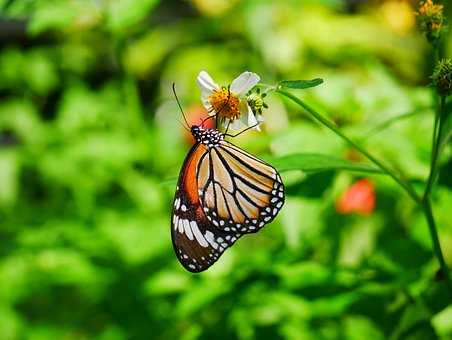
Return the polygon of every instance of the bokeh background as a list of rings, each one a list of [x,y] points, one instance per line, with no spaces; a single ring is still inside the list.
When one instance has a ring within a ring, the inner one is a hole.
[[[223,86],[246,69],[258,73],[268,85],[283,79],[324,78],[324,85],[296,93],[394,167],[404,172],[420,189],[428,174],[433,102],[429,79],[432,69],[432,51],[416,27],[415,1],[340,1],[140,0],[0,0],[0,339],[306,339],[452,339],[452,308],[439,273],[423,214],[400,188],[383,176],[319,169],[281,173],[287,187],[287,202],[276,220],[257,234],[241,238],[209,271],[196,275],[183,270],[173,253],[170,236],[170,216],[176,176],[191,142],[180,125],[181,117],[171,92],[171,82],[175,82],[183,105],[192,122],[199,122],[202,110],[195,80],[198,72],[204,68]],[[314,123],[297,107],[272,94],[262,133],[249,132],[233,141],[258,156],[277,158],[294,153],[319,153],[359,162],[362,158],[330,132]],[[433,196],[440,237],[447,262],[452,266],[452,166],[450,144],[441,162],[441,175]],[[443,54],[452,55],[451,33],[442,43]]]

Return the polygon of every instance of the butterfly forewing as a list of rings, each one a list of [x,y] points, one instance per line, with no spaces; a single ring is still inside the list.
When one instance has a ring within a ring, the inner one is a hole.
[[[224,250],[233,244],[241,235],[232,233],[227,233],[215,227],[207,219],[202,208],[198,193],[197,178],[199,174],[197,170],[199,164],[202,159],[208,152],[207,148],[202,144],[194,144],[194,146],[185,159],[178,181],[173,207],[171,232],[174,249],[179,260],[186,269],[192,272],[199,272],[204,270],[211,266],[220,257]]]
[[[256,232],[266,224],[272,221],[284,204],[284,187],[278,172],[270,165],[228,142],[222,140],[218,145],[211,147],[204,156],[198,166],[198,187],[201,200],[201,205],[208,220],[218,229],[226,232],[249,233]]]

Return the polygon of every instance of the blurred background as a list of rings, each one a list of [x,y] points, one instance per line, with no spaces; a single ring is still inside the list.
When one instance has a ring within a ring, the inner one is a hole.
[[[272,84],[283,79],[323,78],[326,82],[317,88],[295,92],[372,151],[411,178],[420,189],[428,174],[434,101],[429,86],[433,56],[430,48],[416,26],[416,1],[349,1],[165,0],[0,0],[0,339],[299,339],[452,339],[452,312],[422,213],[399,187],[383,176],[365,177],[361,174],[342,171],[282,172],[287,189],[287,202],[276,220],[257,234],[244,237],[208,271],[197,275],[184,271],[173,253],[170,235],[170,216],[177,175],[191,142],[180,124],[181,117],[171,92],[173,81],[190,120],[197,123],[203,114],[195,75],[206,69],[219,84],[226,85],[245,69],[258,73],[264,83]],[[355,161],[364,160],[329,131],[312,122],[299,108],[275,95],[269,96],[263,133],[249,132],[233,141],[258,156],[275,158],[296,153],[320,153]],[[446,261],[452,266],[452,233],[451,148],[449,144],[441,163],[441,176],[433,194],[434,208]],[[442,46],[445,55],[452,55],[452,39],[450,34]]]

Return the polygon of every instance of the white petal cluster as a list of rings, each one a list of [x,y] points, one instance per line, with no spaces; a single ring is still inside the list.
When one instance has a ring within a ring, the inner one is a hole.
[[[229,122],[228,118],[224,119],[225,126],[229,126],[232,130],[240,130],[247,127],[254,126],[259,130],[258,121],[247,102],[246,95],[260,80],[260,78],[256,73],[245,71],[232,81],[229,90],[231,95],[238,99],[239,101],[240,118]],[[221,91],[220,87],[206,71],[201,71],[196,79],[201,92],[201,99],[204,106],[208,111],[210,115],[217,115],[209,99],[215,91]]]

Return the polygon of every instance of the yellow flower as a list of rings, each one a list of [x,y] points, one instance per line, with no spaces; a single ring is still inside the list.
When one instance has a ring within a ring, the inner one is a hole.
[[[443,5],[434,4],[432,0],[428,0],[421,2],[418,12],[416,12],[421,30],[425,33],[428,40],[432,42],[440,38],[441,33],[445,26],[444,22],[443,9]]]

